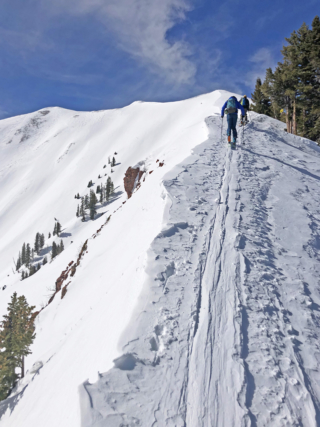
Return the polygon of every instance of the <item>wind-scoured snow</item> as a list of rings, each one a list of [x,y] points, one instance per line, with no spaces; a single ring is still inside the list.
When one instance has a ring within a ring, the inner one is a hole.
[[[230,150],[221,134],[220,108],[230,94],[221,90],[186,101],[167,104],[135,103],[121,110],[87,113],[78,113],[60,109],[50,109],[0,122],[1,222],[0,262],[1,286],[0,313],[4,313],[13,291],[25,295],[29,303],[41,308],[52,293],[56,280],[71,260],[75,260],[84,241],[88,239],[88,248],[64,298],[58,294],[36,319],[36,340],[26,361],[28,373],[8,399],[0,404],[0,425],[6,427],[44,425],[50,427],[186,426],[190,427],[271,426],[320,426],[319,345],[320,321],[320,149],[315,143],[284,132],[284,123],[251,112],[249,125],[240,130],[237,151]],[[24,242],[32,243],[36,232],[52,232],[55,216],[64,228],[65,251],[33,276],[21,282],[9,264]],[[118,163],[112,174],[117,194],[114,201],[98,210],[105,215],[83,224],[76,216],[76,193],[85,194],[90,178],[98,185],[98,174],[106,172],[103,166],[115,151]],[[127,202],[123,190],[123,177],[126,169],[139,163],[146,167],[145,181]],[[91,237],[111,213],[111,219],[95,238]],[[162,168],[156,160],[165,161]]]

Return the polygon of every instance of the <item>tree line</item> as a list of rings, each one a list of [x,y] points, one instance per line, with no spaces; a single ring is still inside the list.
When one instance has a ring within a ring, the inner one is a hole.
[[[114,194],[114,185],[110,177],[108,177],[105,185],[98,185],[95,192],[94,190],[90,190],[89,194],[85,195],[86,196],[81,197],[81,202],[77,207],[76,216],[81,217],[82,221],[86,221],[87,210],[91,220],[95,219],[95,214],[97,213],[96,208],[97,203],[99,202],[102,204],[109,201],[110,197]],[[94,184],[90,180],[89,184],[91,183],[90,187]],[[76,198],[80,198],[80,196],[77,195]],[[99,200],[97,196],[97,195],[99,195]]]
[[[263,84],[260,78],[257,79],[254,93],[252,94],[253,110],[261,114],[265,114],[285,122],[287,132],[305,137],[317,142],[320,146],[320,21],[318,15],[313,20],[311,29],[304,22],[299,30],[292,33],[290,37],[286,38],[287,44],[281,51],[283,59],[272,72],[271,67],[266,70],[265,78]]]
[[[23,243],[22,248],[18,255],[17,261],[15,264],[16,269],[18,272],[23,265],[30,271],[21,270],[21,279],[23,280],[29,277],[39,271],[41,267],[41,263],[34,264],[35,255],[39,256],[41,251],[44,247],[45,243],[45,238],[44,234],[37,232],[35,238],[34,246],[33,247],[28,243]],[[51,259],[53,259],[64,250],[64,245],[62,239],[59,244],[52,242]],[[59,237],[61,232],[61,225],[59,221],[56,221],[54,227],[52,235]],[[48,261],[47,256],[44,256],[42,260],[42,265],[46,265]],[[50,240],[51,234],[49,231],[48,237]]]

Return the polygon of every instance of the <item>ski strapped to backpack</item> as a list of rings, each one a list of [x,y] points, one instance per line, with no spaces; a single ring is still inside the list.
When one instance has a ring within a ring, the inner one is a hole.
[[[236,100],[234,98],[230,98],[227,102],[227,105],[225,111],[226,114],[229,114],[237,112],[236,104]]]

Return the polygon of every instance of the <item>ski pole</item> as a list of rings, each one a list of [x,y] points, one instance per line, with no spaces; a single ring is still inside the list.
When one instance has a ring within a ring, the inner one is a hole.
[[[242,134],[242,144],[244,144],[244,134],[245,128],[244,130],[245,126],[246,125],[243,125]]]
[[[223,132],[223,117],[221,117],[221,145],[223,141],[222,142]]]

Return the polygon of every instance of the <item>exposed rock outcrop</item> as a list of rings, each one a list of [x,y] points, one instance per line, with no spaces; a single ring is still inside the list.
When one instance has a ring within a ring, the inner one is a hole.
[[[124,181],[124,187],[128,197],[129,198],[131,197],[133,192],[140,180],[144,172],[139,167],[135,168],[133,168],[129,167],[126,172],[125,174]]]

